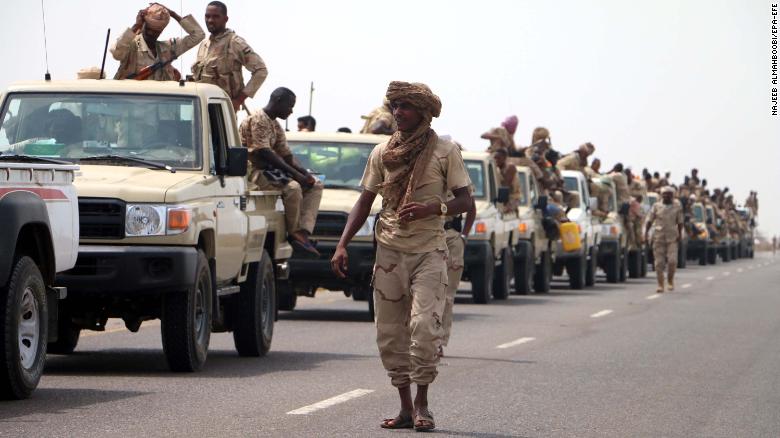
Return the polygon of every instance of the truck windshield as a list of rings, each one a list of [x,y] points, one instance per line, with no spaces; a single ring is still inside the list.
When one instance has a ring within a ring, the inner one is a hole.
[[[566,191],[571,192],[579,192],[579,190],[577,178],[573,177],[564,177],[564,187]]]
[[[702,206],[698,205],[697,205],[693,207],[693,214],[696,222],[702,223],[705,222],[704,218],[704,214]]]
[[[474,198],[485,198],[486,189],[485,188],[486,181],[484,175],[483,162],[475,160],[463,160],[474,190],[473,195]]]
[[[288,143],[294,155],[303,167],[321,175],[325,187],[337,188],[341,187],[359,189],[361,180],[370,154],[376,144],[368,143],[334,142],[317,141],[289,141]]]
[[[528,192],[527,177],[524,171],[518,171],[518,178],[520,189],[520,195],[519,206],[528,206],[529,200]]]
[[[0,127],[0,151],[4,154],[19,154],[60,159],[76,162],[83,158],[110,155],[157,162],[179,169],[197,169],[201,167],[201,159],[195,98],[189,97],[124,94],[42,93],[19,93],[9,95],[2,111],[2,123]],[[123,165],[133,165],[131,161],[122,161]]]

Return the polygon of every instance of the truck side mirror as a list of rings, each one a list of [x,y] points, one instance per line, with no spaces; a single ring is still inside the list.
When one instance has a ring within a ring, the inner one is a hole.
[[[220,173],[229,176],[245,176],[248,168],[248,149],[243,147],[229,147],[227,150],[227,167]]]
[[[498,190],[497,196],[494,201],[496,203],[506,204],[509,201],[510,189],[507,187],[499,187]]]
[[[546,211],[548,200],[547,196],[539,196],[539,197],[534,207],[537,210]]]

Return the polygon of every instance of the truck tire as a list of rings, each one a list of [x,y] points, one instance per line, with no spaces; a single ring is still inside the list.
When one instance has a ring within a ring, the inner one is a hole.
[[[489,303],[493,294],[492,292],[494,271],[494,257],[492,253],[489,253],[486,258],[483,265],[474,267],[471,271],[470,274],[472,293],[474,303],[481,304],[485,304]]]
[[[633,279],[640,278],[641,274],[641,256],[639,251],[635,250],[628,251],[627,265],[628,263],[628,274],[629,278]]]
[[[234,344],[239,356],[246,357],[258,357],[263,356],[270,350],[273,334],[276,306],[274,301],[276,296],[274,272],[270,256],[264,249],[260,262],[250,264],[249,274],[234,302],[237,306],[235,313],[236,319],[233,332]]]
[[[532,280],[534,273],[535,262],[534,264],[535,251],[533,246],[526,248],[527,253],[521,253],[516,256],[514,260],[514,268],[513,266],[515,284],[514,288],[515,294],[522,295],[526,295],[530,293],[532,289]]]
[[[552,267],[552,262],[549,250],[542,253],[540,259],[540,263],[536,266],[533,277],[533,281],[534,291],[537,293],[549,293],[551,287]]]
[[[627,249],[623,249],[620,253],[620,261],[619,278],[619,282],[625,282],[627,279],[628,262],[628,258]]]
[[[508,246],[501,251],[501,265],[495,268],[493,291],[493,298],[497,300],[504,300],[508,298],[511,286],[511,280],[513,276],[512,270],[513,264],[513,258],[511,250]]]
[[[647,276],[649,263],[648,252],[649,250],[646,248],[642,248],[641,253],[641,267],[640,274],[641,278],[645,278]]]
[[[172,292],[165,294],[162,301],[161,330],[163,348],[169,368],[175,372],[193,372],[201,369],[206,360],[210,338],[211,330],[212,289],[211,274],[207,259],[202,250],[198,250],[198,260],[194,285],[186,291]]]
[[[571,289],[580,290],[584,288],[587,268],[586,266],[587,262],[587,258],[585,254],[583,254],[579,257],[573,258],[567,261],[566,270],[569,277],[569,284]]]
[[[717,248],[707,247],[707,263],[712,265],[716,265],[717,263]]]
[[[586,264],[584,285],[588,287],[594,286],[596,281],[596,277],[598,252],[596,247],[591,247],[589,251],[590,256],[590,260],[585,260]]]
[[[607,283],[616,283],[619,281],[620,271],[620,259],[619,254],[614,254],[607,257],[604,269],[606,275],[606,279]]]
[[[731,246],[725,245],[721,251],[721,257],[723,261],[727,263],[731,261],[731,254],[730,247]]]
[[[708,245],[705,243],[700,249],[699,247],[698,260],[698,264],[701,266],[705,266],[708,264],[709,256]]]
[[[677,269],[685,269],[687,266],[687,244],[683,240],[678,246],[678,250]]]
[[[81,328],[72,323],[70,315],[65,311],[60,311],[58,317],[58,333],[57,341],[48,343],[47,349],[47,353],[52,354],[67,355],[72,354],[77,346],[80,336]]]
[[[295,309],[297,302],[297,293],[292,286],[289,280],[280,280],[276,286],[276,301],[279,310],[290,311]]]
[[[43,372],[46,353],[46,340],[48,336],[48,311],[44,281],[39,269],[30,257],[24,256],[17,259],[13,265],[7,286],[0,288],[0,350],[0,363],[3,367],[0,371],[0,399],[23,399],[29,397],[38,384]]]

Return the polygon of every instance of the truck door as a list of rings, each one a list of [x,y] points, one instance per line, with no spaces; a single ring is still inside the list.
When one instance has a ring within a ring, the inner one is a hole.
[[[216,227],[216,243],[215,247],[216,261],[216,275],[218,283],[223,283],[237,277],[243,264],[246,251],[248,220],[244,210],[246,201],[242,199],[246,191],[246,182],[244,177],[214,176],[212,183],[215,191],[214,204]],[[210,99],[208,106],[210,129],[211,152],[213,156],[212,162],[215,167],[214,171],[226,161],[228,146],[234,146],[229,142],[236,136],[227,134],[236,132],[235,120],[228,108],[231,103],[226,99]]]

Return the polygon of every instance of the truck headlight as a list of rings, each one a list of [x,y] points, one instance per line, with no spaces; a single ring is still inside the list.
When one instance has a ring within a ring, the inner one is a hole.
[[[374,228],[375,218],[376,220],[376,215],[372,214],[367,219],[355,235],[357,237],[363,237],[372,236]]]
[[[192,217],[192,211],[189,207],[183,206],[173,206],[142,204],[129,204],[126,209],[125,230],[126,237],[152,236],[171,235],[179,234],[185,232],[189,227]]]

